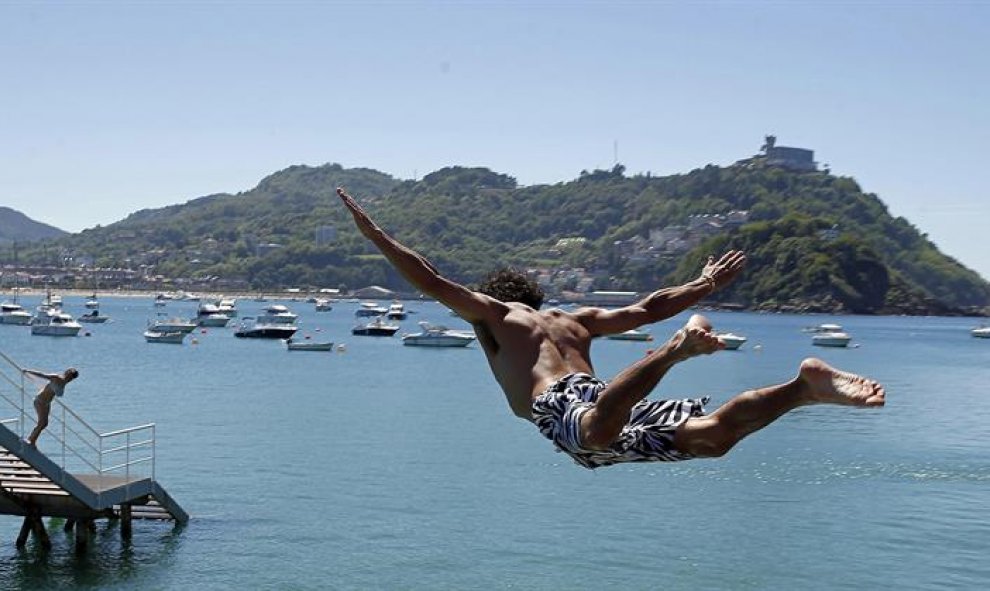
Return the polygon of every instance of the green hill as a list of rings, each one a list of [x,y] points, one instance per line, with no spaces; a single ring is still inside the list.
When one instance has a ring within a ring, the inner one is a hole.
[[[345,169],[333,163],[318,167],[294,166],[265,178],[255,189],[235,195],[212,195],[167,208],[140,211],[119,222],[56,240],[62,253],[95,257],[98,266],[136,266],[143,263],[166,277],[241,278],[256,289],[296,286],[358,287],[373,284],[408,290],[403,281],[356,230],[334,194],[336,185],[345,185],[393,235],[428,256],[448,276],[468,284],[499,264],[548,269],[583,269],[595,289],[648,290],[697,275],[705,255],[739,247],[747,252],[750,261],[744,275],[718,298],[749,307],[867,312],[947,312],[990,305],[990,283],[940,251],[906,219],[892,217],[878,196],[863,192],[854,180],[825,173],[799,173],[759,166],[708,167],[669,177],[625,176],[623,167],[582,173],[576,180],[549,185],[518,187],[514,178],[482,168],[449,167],[416,181],[401,181],[371,169]],[[678,248],[659,246],[656,238],[684,226],[735,211],[749,212],[734,223],[686,233]],[[330,244],[316,245],[315,232],[326,225],[335,228],[336,236]],[[22,254],[40,260],[51,248]]]
[[[0,206],[0,243],[27,242],[48,239],[65,235],[68,233],[57,228],[31,219],[22,213],[8,207]]]

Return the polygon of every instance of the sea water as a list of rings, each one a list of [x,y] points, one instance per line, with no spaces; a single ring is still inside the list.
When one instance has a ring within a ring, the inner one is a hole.
[[[984,589],[990,584],[990,341],[969,336],[975,320],[954,318],[798,316],[741,313],[711,313],[715,327],[747,336],[742,349],[689,360],[670,371],[653,397],[712,396],[711,410],[741,390],[787,381],[805,356],[818,355],[835,366],[875,378],[887,388],[887,406],[879,411],[830,406],[801,408],[744,441],[725,458],[670,464],[637,464],[587,471],[557,452],[531,425],[512,416],[476,343],[464,350],[404,347],[399,338],[351,337],[357,303],[338,302],[331,312],[316,312],[312,304],[285,301],[300,317],[300,336],[344,344],[344,352],[288,352],[279,341],[236,339],[231,328],[196,331],[182,346],[145,343],[141,333],[157,311],[149,298],[103,297],[101,311],[114,319],[107,325],[84,325],[89,335],[69,338],[34,337],[24,327],[0,326],[0,350],[24,366],[54,371],[75,365],[82,375],[68,387],[64,401],[101,432],[154,421],[157,426],[157,479],[192,516],[186,527],[136,521],[131,542],[121,541],[118,528],[101,521],[87,551],[79,556],[57,520],[48,525],[54,548],[46,553],[31,540],[24,551],[13,546],[22,519],[0,515],[0,588],[9,590],[82,589]],[[597,340],[592,351],[597,373],[607,379],[666,339],[686,319],[686,314],[651,326],[654,343]],[[402,332],[415,332],[417,320],[467,327],[436,302],[408,302]],[[839,322],[855,339],[847,349],[814,348],[803,326]],[[170,303],[166,311],[193,316],[195,303]],[[241,316],[258,314],[264,303],[240,300]],[[83,298],[66,297],[66,309],[81,315]]]

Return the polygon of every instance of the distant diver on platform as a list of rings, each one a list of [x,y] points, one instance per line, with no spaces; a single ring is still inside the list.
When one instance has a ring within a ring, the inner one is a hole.
[[[78,377],[79,373],[75,368],[69,368],[59,374],[52,374],[30,369],[23,369],[22,373],[49,381],[41,389],[34,399],[34,407],[38,417],[38,423],[27,439],[27,443],[32,446],[36,446],[37,441],[44,429],[48,426],[51,404],[55,397],[62,397],[66,385]]]
[[[645,400],[674,364],[724,348],[705,317],[695,314],[666,343],[622,371],[608,383],[596,377],[589,357],[592,338],[626,331],[672,317],[735,279],[747,261],[743,252],[732,250],[717,259],[709,257],[698,278],[678,287],[661,288],[629,306],[610,310],[586,306],[570,313],[556,308],[540,311],[544,295],[538,285],[518,270],[502,269],[491,273],[475,291],[442,276],[430,262],[383,231],[343,188],[336,189],[360,230],[415,288],[441,302],[473,326],[493,372],[514,414],[535,424],[541,433],[580,465],[591,469],[623,462],[670,461],[723,456],[741,440],[797,407],[815,404],[834,404],[861,407],[881,407],[885,401],[884,387],[869,379],[835,369],[816,358],[802,360],[796,376],[787,382],[742,392],[708,415],[703,408],[709,399]]]

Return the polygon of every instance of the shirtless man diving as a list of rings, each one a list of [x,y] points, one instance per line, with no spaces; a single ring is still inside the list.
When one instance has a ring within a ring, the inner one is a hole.
[[[442,276],[428,260],[385,233],[342,187],[336,190],[361,231],[415,288],[445,304],[473,326],[494,375],[516,415],[531,422],[562,451],[586,468],[636,461],[671,461],[723,455],[742,439],[799,406],[824,403],[863,407],[883,407],[885,390],[874,381],[833,368],[817,358],[804,359],[795,378],[783,383],[742,392],[710,414],[703,413],[706,400],[645,400],[668,370],[679,362],[723,348],[705,317],[696,314],[666,343],[619,373],[609,384],[595,377],[589,356],[592,338],[621,332],[672,317],[733,280],[745,265],[745,255],[733,250],[716,260],[711,256],[697,279],[680,286],[657,290],[633,305],[611,310],[587,307],[571,312],[554,309],[539,311],[544,297],[538,286],[521,273],[505,269],[492,274],[474,291]]]

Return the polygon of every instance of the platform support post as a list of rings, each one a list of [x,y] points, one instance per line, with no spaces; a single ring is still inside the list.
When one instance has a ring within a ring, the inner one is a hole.
[[[25,546],[32,527],[30,515],[25,517],[15,544],[17,548],[24,548]]]
[[[76,552],[83,552],[87,548],[89,537],[89,528],[86,520],[76,520],[74,528],[75,530],[75,548]]]
[[[120,506],[120,515],[121,537],[125,540],[130,540],[132,535],[132,520],[131,505],[126,503],[125,503]]]

